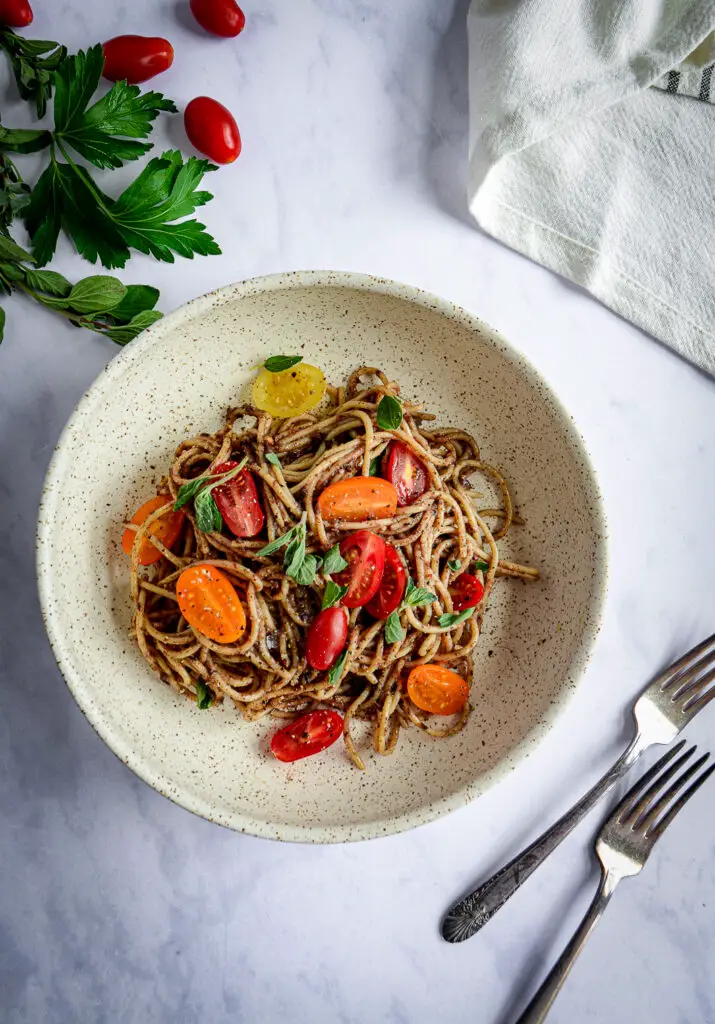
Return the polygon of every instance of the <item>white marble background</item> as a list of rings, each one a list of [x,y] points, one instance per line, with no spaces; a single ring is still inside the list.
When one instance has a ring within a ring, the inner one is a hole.
[[[613,757],[625,735],[624,708],[655,669],[714,629],[715,390],[711,381],[577,290],[479,233],[465,216],[466,112],[466,0],[246,0],[247,28],[237,42],[213,40],[193,28],[184,2],[35,0],[34,37],[60,38],[75,49],[124,31],[166,35],[176,44],[176,65],[157,84],[181,104],[207,91],[235,110],[245,149],[237,164],[214,175],[206,222],[224,246],[224,256],[166,266],[135,256],[124,279],[160,285],[164,311],[214,286],[272,271],[314,267],[362,270],[410,282],[455,300],[497,327],[541,369],[571,409],[591,448],[605,495],[612,533],[612,576],[606,618],[594,660],[573,703],[529,763],[469,808],[413,833],[339,849],[282,845],[236,835],[189,815],[138,781],[102,744],[76,708],[56,669],[40,620],[33,566],[35,516],[43,477],[58,434],[81,394],[115,352],[110,343],[74,329],[18,298],[8,303],[8,326],[0,357],[0,864],[0,1018],[7,1024],[283,1023],[426,1024],[436,1021],[510,1024],[590,900],[597,873],[588,845],[599,818],[593,815],[479,936],[456,948],[441,942],[436,925],[445,906],[561,811]],[[715,1020],[715,820],[713,783],[674,823],[642,877],[623,886],[574,971],[550,1018],[557,1024],[712,1024]],[[76,278],[90,269],[65,245],[57,268]],[[690,732],[715,745],[715,707]],[[3,122],[19,123],[19,111],[3,85]],[[183,142],[180,118],[163,129],[173,145]]]

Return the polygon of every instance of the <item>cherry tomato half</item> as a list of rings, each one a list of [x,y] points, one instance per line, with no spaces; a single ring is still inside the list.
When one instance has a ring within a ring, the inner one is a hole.
[[[398,505],[402,507],[412,503],[426,491],[429,485],[429,477],[423,462],[415,456],[409,446],[399,441],[392,441],[384,465],[384,476],[396,488]]]
[[[342,586],[348,586],[347,592],[341,600],[343,605],[348,608],[362,607],[373,598],[379,588],[384,570],[387,545],[382,538],[366,530],[360,530],[344,538],[340,544],[340,553],[347,562],[348,566],[332,577]]]
[[[323,671],[332,667],[345,645],[348,629],[348,623],[347,614],[343,607],[333,606],[319,612],[310,627],[306,642],[306,659],[309,665],[316,670]]]
[[[142,83],[167,70],[173,64],[174,50],[168,40],[160,37],[147,37],[139,35],[121,35],[109,40],[103,44],[104,60],[103,78],[113,82],[125,80],[130,84]]]
[[[366,610],[374,617],[378,619],[387,619],[390,614],[398,608],[401,602],[406,588],[407,572],[395,548],[391,544],[386,543],[385,560],[384,569],[379,588],[374,597],[366,604]]]
[[[0,24],[18,28],[26,27],[33,22],[33,13],[30,4],[25,0],[0,0]]]
[[[448,715],[456,713],[464,707],[469,695],[469,686],[465,680],[456,673],[439,665],[426,664],[417,666],[411,670],[407,683],[408,694],[413,703],[421,709],[435,715]]]
[[[318,753],[333,744],[343,732],[343,719],[336,711],[319,709],[302,715],[281,729],[271,738],[270,750],[279,761],[290,762]]]
[[[339,481],[329,485],[319,496],[318,507],[323,518],[327,521],[342,520],[352,522],[393,517],[397,508],[397,492],[392,484],[380,478],[360,476]]]
[[[217,643],[233,643],[243,634],[246,623],[245,612],[235,589],[226,575],[214,567],[204,564],[197,564],[185,569],[177,580],[176,593],[180,610],[189,625]]]
[[[474,575],[467,573],[462,573],[449,585],[449,591],[455,612],[459,612],[478,605],[484,596],[484,587],[481,581]]]
[[[327,383],[322,370],[309,364],[301,362],[293,367],[280,372],[274,372],[264,369],[253,382],[253,402],[258,408],[268,412],[275,417],[282,418],[299,415],[309,411],[319,404],[325,392]]]
[[[200,96],[190,101],[186,108],[184,115],[185,130],[190,141],[195,148],[215,162],[221,164],[227,164],[236,160],[241,151],[241,140],[237,123],[229,110],[217,101],[207,96]]]
[[[247,538],[256,536],[262,530],[265,520],[265,515],[260,502],[253,474],[249,470],[245,469],[226,483],[214,487],[211,492],[222,516],[232,533],[238,537]],[[216,467],[211,473],[223,473],[235,468],[239,464],[234,461],[228,461]]]
[[[174,512],[171,503],[171,497],[158,495],[150,499],[139,508],[130,521],[133,525],[141,525],[154,512],[163,506],[167,506],[167,512],[150,526],[148,534],[157,538],[166,548],[171,549],[181,533],[185,517],[181,510]],[[138,564],[144,566],[156,563],[163,557],[160,550],[151,543],[149,536],[145,536],[139,548],[138,557]],[[122,548],[127,555],[131,556],[136,531],[126,528],[122,537]]]
[[[197,22],[207,31],[213,34],[224,37],[235,37],[243,30],[245,23],[245,14],[234,0],[190,0],[190,8]]]

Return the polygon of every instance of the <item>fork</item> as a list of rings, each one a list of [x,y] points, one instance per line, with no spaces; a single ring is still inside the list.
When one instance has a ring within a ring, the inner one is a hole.
[[[545,1019],[570,970],[589,936],[605,909],[620,881],[641,871],[658,839],[690,798],[715,770],[715,764],[701,772],[687,789],[682,789],[710,757],[707,752],[684,770],[671,784],[666,786],[695,752],[695,745],[685,752],[658,778],[659,773],[685,745],[684,739],[665,754],[634,786],[604,824],[597,838],[595,849],[601,864],[601,878],[598,890],[587,912],[571,940],[521,1017],[516,1024],[541,1024]]]
[[[543,834],[490,878],[452,906],[443,919],[441,929],[443,938],[452,943],[468,939],[483,927],[595,805],[630,769],[646,749],[655,744],[669,744],[698,712],[715,697],[715,633],[682,657],[657,677],[641,694],[634,705],[635,734],[631,742],[614,764],[583,798]]]

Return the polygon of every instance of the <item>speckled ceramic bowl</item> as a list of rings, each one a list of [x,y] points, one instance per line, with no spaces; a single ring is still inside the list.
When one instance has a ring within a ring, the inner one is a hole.
[[[515,766],[543,735],[574,689],[596,634],[605,587],[606,563],[604,522],[597,485],[582,442],[570,418],[535,371],[490,328],[454,305],[411,287],[348,273],[304,272],[251,280],[199,298],[159,322],[116,357],[82,400],[62,436],[48,473],[38,521],[38,568],[41,599],[49,636],[61,669],[80,708],[113,751],[150,785],[190,810],[235,829],[283,840],[327,842],[365,839],[410,828],[464,805]],[[246,724],[231,706],[201,712],[157,679],[128,637],[130,611],[128,565],[119,545],[124,521],[149,494],[183,436],[219,427],[224,407],[246,398],[255,365],[272,353],[301,351],[336,383],[362,362],[380,366],[401,384],[406,395],[424,400],[444,424],[464,426],[478,438],[487,459],[505,470],[526,525],[510,533],[507,554],[540,567],[544,578],[537,585],[505,580],[495,589],[476,656],[472,696],[476,709],[462,734],[442,741],[403,732],[394,756],[371,756],[366,735],[367,771],[355,770],[339,743],[320,755],[286,766],[266,754],[266,739],[275,724]]]

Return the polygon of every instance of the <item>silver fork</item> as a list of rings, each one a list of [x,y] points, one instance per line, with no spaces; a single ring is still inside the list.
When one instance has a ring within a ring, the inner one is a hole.
[[[647,860],[655,843],[688,800],[715,770],[715,764],[706,769],[684,790],[685,785],[710,757],[708,753],[701,756],[668,785],[695,751],[695,745],[686,751],[659,777],[659,773],[685,745],[684,739],[659,760],[635,785],[604,824],[596,840],[596,852],[601,863],[601,880],[597,893],[580,925],[559,959],[516,1024],[541,1024],[545,1019],[570,970],[594,927],[602,915],[618,884],[623,878],[639,873]]]
[[[483,927],[533,872],[564,839],[593,807],[635,763],[644,751],[653,744],[669,744],[693,717],[715,697],[715,633],[659,675],[642,693],[634,705],[635,734],[630,744],[609,770],[578,803],[536,840],[484,883],[453,905],[443,919],[441,929],[443,937],[449,942],[460,942],[470,937]]]

